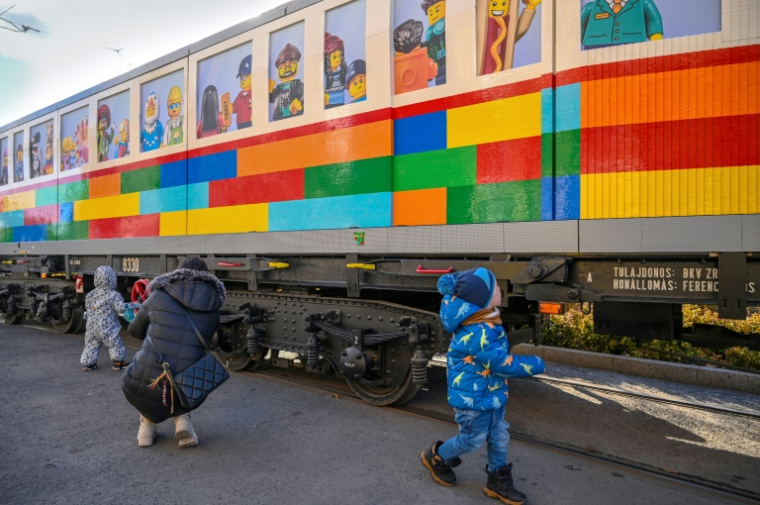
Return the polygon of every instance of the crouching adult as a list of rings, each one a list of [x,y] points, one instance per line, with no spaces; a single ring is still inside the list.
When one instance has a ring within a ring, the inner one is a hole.
[[[138,431],[138,446],[145,447],[152,445],[156,434],[156,425],[171,417],[175,423],[175,435],[179,442],[179,447],[193,447],[198,445],[198,439],[187,414],[189,410],[183,407],[178,396],[172,389],[172,376],[178,375],[203,357],[218,325],[220,308],[227,294],[222,282],[209,272],[206,263],[198,257],[187,257],[177,270],[157,277],[149,284],[150,295],[129,327],[129,333],[136,338],[145,341],[124,374],[123,391],[128,402],[140,412],[140,427]],[[169,365],[169,373],[162,367],[162,362]],[[200,340],[198,334],[205,340],[205,347]]]

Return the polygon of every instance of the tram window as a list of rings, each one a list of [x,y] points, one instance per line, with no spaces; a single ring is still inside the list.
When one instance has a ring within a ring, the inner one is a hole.
[[[85,106],[61,116],[60,171],[66,171],[82,167],[89,162],[89,146],[88,142],[89,134],[89,106]]]
[[[130,154],[130,125],[129,116],[130,96],[127,90],[98,101],[97,118],[97,136],[98,158],[99,162],[123,158]]]
[[[7,137],[0,139],[0,155],[2,158],[0,166],[0,186],[4,186],[9,183],[10,169],[8,148],[9,146],[8,138]]]
[[[29,171],[30,179],[46,175],[50,175],[54,173],[53,157],[54,123],[52,119],[41,124],[34,126],[30,129],[29,151]]]
[[[366,26],[366,0],[356,0],[326,12],[325,24],[324,53],[324,88],[325,108],[328,109],[342,106],[349,103],[358,103],[366,100],[367,94],[366,53],[365,48]]]
[[[485,75],[539,62],[541,58],[541,6],[542,0],[477,0],[477,31],[478,75]]]
[[[165,147],[184,143],[184,133],[183,116],[184,107],[183,96],[184,70],[179,70],[145,83],[141,84],[141,105],[140,152],[146,152],[155,150]]]
[[[445,30],[446,0],[395,0],[393,37],[394,75],[395,95],[429,87],[446,84],[446,43]]]
[[[304,114],[304,87],[303,74],[304,58],[301,50],[304,46],[304,22],[300,22],[270,34],[269,59],[269,121],[276,121]]]
[[[24,131],[13,134],[13,145],[12,149],[13,153],[13,181],[18,183],[25,180],[24,146]]]
[[[196,138],[205,138],[219,134],[252,127],[251,98],[252,43],[248,42],[205,59],[198,63],[196,112],[198,119],[196,130]]]

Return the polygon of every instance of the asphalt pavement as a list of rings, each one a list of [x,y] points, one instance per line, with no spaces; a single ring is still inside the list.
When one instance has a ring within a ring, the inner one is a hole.
[[[61,335],[35,328],[0,325],[0,504],[14,504],[286,504],[478,504],[499,503],[484,496],[486,448],[468,456],[457,470],[458,484],[448,489],[434,483],[419,461],[419,451],[436,439],[445,439],[455,434],[454,425],[392,409],[374,407],[353,399],[298,387],[251,374],[236,374],[191,416],[201,443],[196,449],[178,449],[170,421],[159,426],[159,437],[152,448],[137,447],[138,415],[121,394],[121,372],[111,371],[106,349],[101,350],[100,369],[83,373],[78,361],[83,345],[82,335]],[[528,495],[530,504],[688,504],[742,503],[719,493],[570,454],[512,440],[509,446],[509,460],[513,462],[517,486]]]

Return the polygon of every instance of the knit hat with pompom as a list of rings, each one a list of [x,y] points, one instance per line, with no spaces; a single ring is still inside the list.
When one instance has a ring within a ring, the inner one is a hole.
[[[445,275],[440,278],[437,284],[438,291],[443,295],[453,295],[466,301],[483,308],[487,307],[491,300],[497,284],[494,274],[490,270],[480,267],[477,268]]]

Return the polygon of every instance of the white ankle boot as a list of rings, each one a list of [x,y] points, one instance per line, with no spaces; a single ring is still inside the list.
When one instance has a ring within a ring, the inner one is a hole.
[[[194,447],[198,445],[198,439],[191,423],[188,414],[176,417],[174,417],[175,427],[175,436],[179,441],[179,448]]]
[[[143,447],[148,447],[153,445],[154,439],[156,435],[156,424],[148,420],[142,416],[140,416],[140,425],[137,436],[138,442],[138,446]]]

